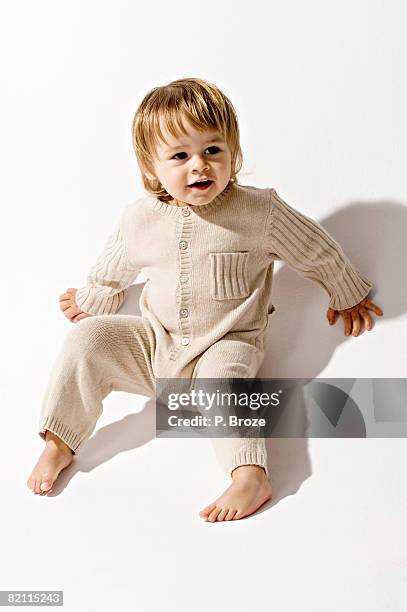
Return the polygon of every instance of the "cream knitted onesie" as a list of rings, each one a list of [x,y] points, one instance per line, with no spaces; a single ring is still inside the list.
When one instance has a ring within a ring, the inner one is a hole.
[[[69,331],[51,372],[42,407],[38,433],[44,439],[46,429],[55,433],[76,453],[90,436],[102,411],[102,401],[112,389],[154,397],[157,378],[255,378],[264,358],[265,338],[274,308],[271,297],[274,260],[281,259],[302,276],[318,282],[329,294],[329,307],[339,310],[352,307],[366,297],[373,284],[357,271],[338,244],[322,226],[285,203],[273,189],[229,183],[221,193],[206,205],[178,207],[161,201],[149,194],[124,208],[120,219],[88,276],[86,285],[77,290],[76,302],[80,309],[95,316],[81,320]],[[260,438],[211,438],[219,462],[228,475],[238,465],[255,464],[262,466],[268,474],[265,440]],[[127,290],[141,271],[147,279],[140,298],[140,316],[115,314],[125,299]]]

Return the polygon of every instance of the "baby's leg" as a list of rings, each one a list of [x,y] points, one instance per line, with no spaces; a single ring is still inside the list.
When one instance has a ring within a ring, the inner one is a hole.
[[[271,486],[268,479],[267,454],[264,437],[258,431],[256,437],[231,437],[225,438],[215,437],[211,439],[217,458],[222,468],[232,479],[232,484],[218,499],[200,512],[201,517],[212,522],[224,520],[235,520],[248,516],[254,512],[272,496]],[[194,378],[198,379],[202,378],[213,379],[254,378],[261,364],[263,356],[259,349],[250,344],[236,340],[224,338],[210,347],[197,362],[194,372]],[[212,380],[211,387],[216,387],[216,381]],[[199,379],[194,386],[199,388]]]
[[[151,352],[149,340],[141,317],[129,315],[106,315],[86,318],[75,324],[68,333],[62,349],[53,366],[43,401],[38,433],[47,443],[27,483],[35,493],[48,492],[60,471],[72,462],[73,455],[77,453],[92,433],[103,410],[102,400],[113,390],[154,396],[155,385],[151,362]]]

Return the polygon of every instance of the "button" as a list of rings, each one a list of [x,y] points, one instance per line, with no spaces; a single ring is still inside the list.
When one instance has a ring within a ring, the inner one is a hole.
[[[185,218],[186,217],[190,215],[190,211],[189,208],[185,207],[183,207],[182,210],[182,214]]]
[[[188,248],[188,242],[184,241],[180,241],[179,244],[179,248],[182,250],[184,250]]]
[[[181,283],[185,283],[188,282],[188,275],[184,274],[183,273],[180,277],[180,281]]]
[[[184,346],[188,345],[190,341],[191,340],[187,337],[183,337],[181,341],[181,344]]]
[[[189,311],[188,313],[188,309],[184,308],[182,309],[180,309],[179,314],[180,318],[184,318],[188,317]]]

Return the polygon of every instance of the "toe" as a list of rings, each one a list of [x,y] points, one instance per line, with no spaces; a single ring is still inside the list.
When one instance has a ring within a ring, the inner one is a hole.
[[[233,520],[237,520],[243,517],[244,512],[241,510],[237,510],[236,514],[234,515]]]
[[[228,512],[229,508],[225,508],[223,509],[222,509],[217,518],[217,521],[223,521]]]
[[[210,504],[210,505],[206,507],[198,513],[202,516],[203,516],[207,517],[213,509],[214,509],[216,505],[214,504]]]
[[[49,491],[51,489],[52,485],[52,481],[48,479],[46,480],[44,480],[40,486],[40,490],[43,492]]]
[[[237,511],[237,509],[235,508],[230,508],[225,518],[226,521],[232,520]]]
[[[207,520],[211,522],[215,522],[219,513],[220,513],[221,510],[222,509],[216,506],[209,515]]]
[[[40,482],[42,481],[38,480],[35,480],[34,489],[33,487],[34,492],[38,494],[39,492],[40,494]]]

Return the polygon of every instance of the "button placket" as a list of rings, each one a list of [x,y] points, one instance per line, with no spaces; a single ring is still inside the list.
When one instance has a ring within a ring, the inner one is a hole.
[[[189,345],[191,340],[191,332],[190,307],[192,296],[192,292],[189,280],[192,268],[191,245],[193,219],[189,207],[182,207],[180,216],[178,218],[178,227],[179,249],[178,254],[179,262],[177,290],[178,320],[178,325],[181,333],[180,346],[185,347]]]

